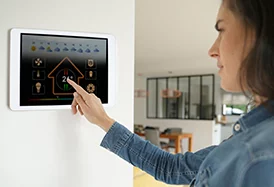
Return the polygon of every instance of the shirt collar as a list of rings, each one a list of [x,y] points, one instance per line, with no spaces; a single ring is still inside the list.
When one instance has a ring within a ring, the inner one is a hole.
[[[274,114],[273,114],[264,107],[266,106],[260,105],[259,106],[253,109],[249,112],[243,116],[234,124],[233,129],[233,134],[235,135],[241,132],[245,131],[254,126],[273,116]],[[273,110],[274,108],[274,101],[268,101],[269,105]]]

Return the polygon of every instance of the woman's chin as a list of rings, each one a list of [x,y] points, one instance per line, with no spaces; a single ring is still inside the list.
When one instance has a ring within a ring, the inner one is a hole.
[[[227,92],[242,92],[239,86],[234,82],[230,80],[228,81],[225,79],[221,77],[221,82],[220,84],[221,88]]]
[[[218,73],[220,77],[223,71],[223,68],[220,68],[218,72]]]

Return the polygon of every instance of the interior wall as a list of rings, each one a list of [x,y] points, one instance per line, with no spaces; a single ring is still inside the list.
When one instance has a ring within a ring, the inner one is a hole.
[[[0,61],[1,65],[0,72],[0,117],[0,187],[86,187],[94,186],[98,187],[117,186],[127,187],[132,186],[132,167],[113,154],[99,146],[101,141],[105,134],[102,130],[78,115],[73,116],[70,110],[36,111],[29,111],[15,112],[10,110],[8,105],[9,91],[9,30],[14,27],[74,31],[109,33],[116,37],[118,50],[117,57],[118,64],[117,69],[117,98],[115,106],[106,110],[109,115],[132,130],[133,119],[134,57],[134,28],[135,0],[118,0],[114,1],[104,0],[86,0],[70,1],[60,0],[56,1],[50,0],[46,1],[28,0],[12,0],[1,3],[0,10]]]

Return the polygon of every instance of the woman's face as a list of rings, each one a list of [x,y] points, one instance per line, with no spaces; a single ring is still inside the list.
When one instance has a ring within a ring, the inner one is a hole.
[[[222,5],[219,10],[217,17],[216,28],[218,30],[219,34],[215,42],[209,51],[209,55],[217,60],[217,65],[219,69],[219,73],[221,80],[221,86],[224,90],[232,92],[241,92],[241,88],[239,82],[237,73],[240,67],[242,61],[246,55],[250,48],[250,43],[247,37],[246,42],[246,46],[244,51],[245,35],[245,30],[241,22],[229,9]]]

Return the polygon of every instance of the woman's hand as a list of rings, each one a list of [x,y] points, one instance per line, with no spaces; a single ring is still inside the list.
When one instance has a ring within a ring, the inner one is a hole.
[[[77,114],[77,106],[78,104],[78,109],[81,115],[84,115],[90,122],[99,126],[104,130],[107,132],[113,124],[115,121],[108,116],[105,111],[101,102],[101,101],[95,94],[91,93],[91,94],[87,93],[84,89],[73,81],[69,79],[66,81],[77,91],[73,94],[74,98],[71,106],[73,114]]]

